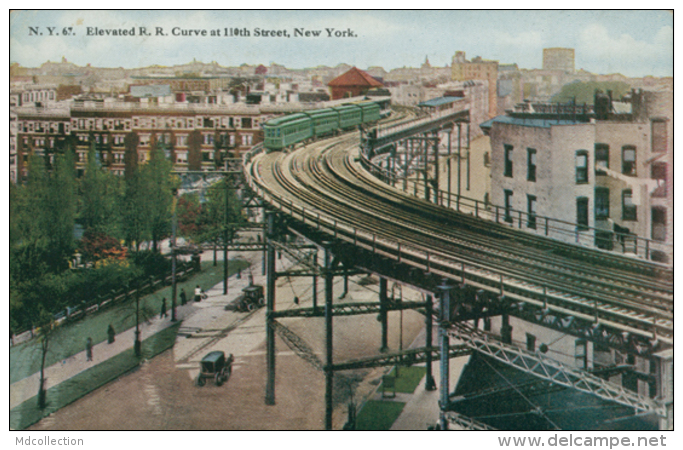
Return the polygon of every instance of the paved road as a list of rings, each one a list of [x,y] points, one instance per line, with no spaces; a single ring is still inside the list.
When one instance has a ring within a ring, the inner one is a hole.
[[[224,308],[239,293],[249,278],[243,273],[242,280],[230,279],[229,296],[222,296],[222,283],[208,291],[208,298],[199,303],[192,303],[180,312],[183,321],[174,348],[141,365],[139,369],[108,384],[44,419],[30,428],[34,430],[99,430],[112,429],[135,430],[307,430],[324,428],[324,375],[292,352],[281,340],[277,339],[276,406],[267,406],[264,401],[266,376],[265,357],[265,308],[246,314]],[[334,317],[334,360],[339,361],[379,354],[380,326],[375,315]],[[346,419],[349,382],[354,386],[354,399],[358,403],[375,396],[379,380],[388,368],[370,370],[339,372],[335,374],[335,397],[337,406],[333,417],[334,429],[340,429]],[[194,385],[199,359],[212,350],[222,350],[236,357],[231,379],[220,388],[210,383],[201,388]],[[413,400],[409,401],[396,426],[420,430],[433,421],[437,394],[418,389]],[[311,280],[306,278],[282,279],[278,280],[277,309],[295,308],[294,297],[299,297],[300,306],[311,306]],[[324,359],[324,321],[315,319],[283,319],[283,323],[308,343],[320,359]],[[360,276],[351,278],[349,294],[343,299],[337,299],[343,290],[341,277],[335,280],[335,302],[366,301],[377,298],[378,284],[360,286]],[[423,328],[424,317],[417,313],[405,310],[403,317],[404,346],[414,341]],[[400,333],[399,312],[391,312],[388,337],[390,348],[397,349]],[[255,253],[246,257],[253,260],[254,282],[259,284],[266,282],[261,275],[261,254]],[[104,344],[103,348],[95,348],[96,362],[115,349]],[[76,355],[70,365],[87,367],[84,356]],[[403,289],[406,300],[419,294]],[[149,328],[169,322],[155,319]],[[117,338],[117,342],[132,342],[132,338]],[[318,298],[322,298],[323,285],[321,281]],[[284,256],[277,264],[287,264]]]

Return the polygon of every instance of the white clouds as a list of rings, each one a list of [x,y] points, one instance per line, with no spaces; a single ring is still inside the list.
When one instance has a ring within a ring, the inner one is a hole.
[[[194,58],[206,62],[214,60],[224,65],[277,62],[293,68],[345,62],[359,66],[382,65],[387,69],[420,64],[428,54],[433,64],[445,65],[456,50],[465,50],[470,57],[477,55],[526,68],[540,67],[543,47],[565,47],[576,48],[576,66],[597,73],[619,72],[629,76],[671,75],[673,71],[673,27],[669,16],[639,11],[578,11],[557,13],[542,11],[261,11],[172,11],[156,10],[72,11],[19,11],[10,16],[10,59],[28,67],[36,67],[48,60],[57,61],[63,56],[75,63],[111,67],[138,67],[152,64],[171,65],[190,61]],[[358,37],[349,39],[332,39],[325,37],[314,39],[195,37],[152,36],[131,38],[123,37],[86,36],[86,27],[138,29],[145,26],[153,34],[156,27],[162,27],[167,34],[175,26],[194,29],[221,30],[231,28],[294,29],[323,30],[327,28],[352,29]],[[77,37],[30,36],[27,29],[31,27],[74,27]]]
[[[538,31],[526,31],[514,34],[504,31],[497,31],[492,33],[495,42],[501,46],[512,46],[516,47],[519,46],[527,48],[540,48],[543,44],[542,33]]]
[[[604,72],[621,72],[627,75],[662,75],[667,67],[671,68],[673,59],[673,29],[669,26],[664,26],[653,35],[651,41],[639,40],[629,34],[623,33],[618,35],[610,33],[606,26],[594,23],[588,26],[581,32],[578,46],[576,50],[577,60],[583,62],[583,67],[592,67],[593,64]],[[651,73],[652,69],[660,73]]]

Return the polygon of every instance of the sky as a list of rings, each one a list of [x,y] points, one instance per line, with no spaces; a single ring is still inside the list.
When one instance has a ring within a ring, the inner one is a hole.
[[[10,60],[26,67],[37,67],[47,61],[57,62],[64,58],[80,66],[136,68],[154,65],[171,66],[196,60],[207,63],[214,61],[223,66],[278,63],[292,69],[344,63],[366,69],[371,66],[380,66],[387,70],[399,67],[419,67],[427,56],[432,66],[449,66],[456,51],[465,51],[468,59],[478,56],[505,64],[516,63],[524,69],[542,68],[542,49],[553,47],[575,48],[575,68],[599,74],[620,73],[628,77],[657,76],[673,76],[673,14],[666,11],[504,10],[395,11],[391,10],[307,11],[81,11],[14,11],[10,16]],[[102,30],[135,30],[135,36],[93,35],[95,28]],[[249,36],[224,36],[226,29],[249,31]],[[281,31],[289,36],[255,36],[263,30]],[[317,36],[294,36],[295,29],[321,33]],[[181,34],[201,32],[205,29],[207,36]],[[139,27],[144,27],[150,36],[141,35]],[[155,35],[156,27],[160,27],[164,35]]]

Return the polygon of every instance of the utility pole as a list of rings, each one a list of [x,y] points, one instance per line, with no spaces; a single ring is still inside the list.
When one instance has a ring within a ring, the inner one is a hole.
[[[225,205],[224,228],[223,240],[224,250],[224,258],[223,277],[224,279],[223,294],[226,295],[228,294],[228,238],[229,216],[229,183],[230,177],[228,174],[225,178]]]

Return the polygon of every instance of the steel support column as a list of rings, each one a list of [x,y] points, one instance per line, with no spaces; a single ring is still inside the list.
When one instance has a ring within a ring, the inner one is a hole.
[[[509,315],[504,313],[501,317],[502,321],[500,332],[501,336],[502,343],[512,344],[512,327],[509,321]]]
[[[446,413],[449,407],[450,381],[448,350],[450,346],[448,328],[450,322],[451,300],[451,295],[453,287],[449,285],[447,280],[446,280],[438,287],[439,291],[440,303],[439,335],[440,339],[440,397],[439,404],[441,412],[440,416],[441,430],[448,430],[448,421],[446,418]]]
[[[659,430],[669,430],[673,429],[673,363],[673,350],[669,349],[658,353],[654,355],[656,371],[656,398],[664,405],[665,415],[659,415]]]
[[[434,161],[435,171],[434,199],[434,203],[438,205],[439,203],[439,195],[440,185],[439,181],[440,177],[439,170],[440,170],[439,157],[439,147],[440,139],[438,139],[438,131],[433,131],[434,139],[435,137],[433,146],[435,162]]]
[[[317,304],[318,282],[318,277],[317,273],[314,273],[312,277],[312,305],[314,310],[316,310],[318,306]],[[318,252],[316,249],[314,255],[314,259],[315,257],[314,263],[316,267],[318,263]]]
[[[275,307],[275,291],[276,287],[275,260],[275,249],[271,241],[274,237],[275,233],[275,213],[269,211],[266,215],[267,227],[267,235],[266,239],[267,255],[266,259],[267,265],[266,273],[267,277],[266,296],[266,322],[267,366],[267,375],[265,401],[266,405],[275,405],[275,332],[273,326],[273,314]]]
[[[457,196],[456,201],[457,209],[459,212],[460,208],[461,184],[461,155],[462,147],[461,142],[462,144],[461,133],[461,125],[462,124],[458,123],[458,171],[457,184],[458,182],[457,191]]]
[[[433,338],[432,334],[433,322],[433,313],[432,296],[427,294],[426,299],[425,316],[426,338],[425,347],[429,349],[433,347]],[[432,372],[432,359],[431,352],[427,351],[426,362],[426,377],[425,390],[430,391],[436,390],[436,387]]]
[[[381,330],[381,341],[380,352],[386,352],[388,349],[388,340],[387,338],[388,334],[387,297],[387,287],[388,283],[386,278],[380,278],[379,287],[380,316]]]
[[[326,342],[325,389],[325,430],[332,430],[333,394],[333,320],[333,282],[332,257],[330,248],[326,245],[324,258],[325,268],[325,330]]]
[[[447,133],[448,135],[448,157],[447,161],[448,171],[448,186],[447,184],[448,194],[447,205],[450,209],[451,203],[452,190],[451,169],[452,163],[451,159],[452,153],[452,147],[451,143],[452,135],[452,131],[450,128]]]

